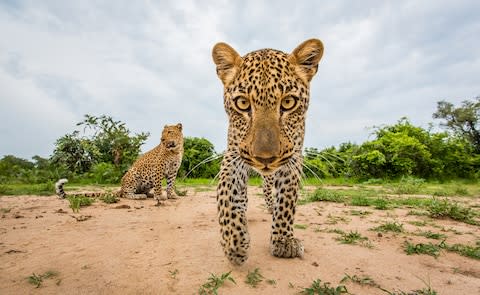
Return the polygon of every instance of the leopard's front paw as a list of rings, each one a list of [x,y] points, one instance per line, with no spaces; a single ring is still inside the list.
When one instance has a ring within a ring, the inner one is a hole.
[[[302,258],[304,254],[304,247],[302,243],[299,239],[295,238],[288,238],[282,237],[272,241],[270,247],[271,254],[274,256],[284,258],[293,258],[298,257]]]
[[[230,262],[235,265],[242,265],[248,258],[248,253],[250,241],[249,237],[248,232],[243,232],[241,233],[227,234],[223,234],[222,237],[221,244],[223,248],[225,254]]]

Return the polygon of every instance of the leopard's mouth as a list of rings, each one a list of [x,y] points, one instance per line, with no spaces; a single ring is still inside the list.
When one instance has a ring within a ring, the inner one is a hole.
[[[259,173],[263,175],[270,175],[274,173],[280,168],[289,162],[291,158],[291,155],[287,157],[281,158],[277,158],[273,160],[269,160],[272,161],[267,163],[264,161],[260,161],[248,155],[241,155],[241,157],[244,161],[246,163]]]

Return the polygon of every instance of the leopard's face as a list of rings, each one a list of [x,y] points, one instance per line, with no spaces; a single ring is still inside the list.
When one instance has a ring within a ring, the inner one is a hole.
[[[180,124],[174,125],[165,125],[163,130],[162,133],[161,139],[161,143],[168,151],[175,152],[175,153],[180,151],[183,150],[183,141],[182,124],[178,123]]]
[[[287,164],[292,157],[300,157],[304,138],[305,114],[308,108],[309,98],[309,82],[316,72],[318,63],[323,53],[323,46],[319,40],[312,39],[302,43],[291,55],[276,50],[266,49],[253,52],[241,57],[229,46],[223,43],[216,44],[212,55],[217,65],[217,72],[224,85],[224,105],[229,118],[228,149],[236,151],[243,160],[263,175],[273,174],[281,166]]]

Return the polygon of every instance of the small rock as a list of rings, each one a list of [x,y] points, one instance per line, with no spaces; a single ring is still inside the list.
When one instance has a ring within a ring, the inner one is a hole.
[[[89,215],[82,215],[78,216],[71,216],[74,218],[78,221],[81,222],[81,221],[85,221],[91,218],[93,216]]]
[[[12,249],[5,252],[7,254],[21,253],[25,253],[25,251],[18,250]]]
[[[131,207],[129,205],[125,204],[121,205],[119,205],[114,207],[114,209],[130,209]]]
[[[12,216],[17,219],[22,218],[23,218],[25,217],[19,214],[20,213],[16,213]]]
[[[316,267],[320,266],[319,265],[317,262],[313,262],[312,265]]]
[[[42,215],[38,215],[34,217],[36,218],[34,219],[43,218],[43,216]]]
[[[379,237],[383,237],[383,234],[379,232],[377,235]]]
[[[54,211],[54,213],[60,213],[64,214],[68,212],[66,211],[61,208],[59,209]]]

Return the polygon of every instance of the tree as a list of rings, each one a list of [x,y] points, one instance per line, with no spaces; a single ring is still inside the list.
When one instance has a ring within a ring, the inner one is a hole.
[[[109,116],[103,115],[99,117],[85,115],[84,121],[77,123],[77,126],[84,126],[84,131],[88,128],[94,132],[94,133],[91,139],[92,142],[98,150],[98,162],[110,163],[114,164],[117,168],[122,166],[127,168],[135,161],[139,154],[141,145],[145,142],[149,135],[149,133],[143,133],[132,135],[130,134],[130,130],[120,121],[115,121]]]
[[[437,111],[433,114],[433,118],[446,120],[440,124],[455,133],[464,138],[473,145],[477,154],[480,154],[480,97],[476,97],[474,101],[465,100],[460,107],[455,107],[452,103],[445,101],[441,101],[437,103]]]
[[[93,166],[98,163],[110,163],[122,173],[126,171],[137,158],[140,152],[140,148],[150,134],[143,133],[132,135],[129,129],[120,121],[115,121],[111,117],[103,115],[99,117],[89,115],[85,115],[84,121],[77,123],[77,126],[84,126],[82,132],[76,130],[71,134],[67,134],[57,140],[55,149],[51,158],[53,162],[67,167],[74,172],[80,174],[90,171]],[[93,134],[87,135],[86,130],[93,131]]]
[[[201,178],[208,178],[215,177],[218,172],[219,172],[220,166],[221,155],[217,154],[214,149],[214,146],[211,142],[204,138],[190,137],[184,137],[184,153],[181,166],[179,170],[178,175],[182,177]]]
[[[12,155],[5,155],[0,161],[0,182],[6,182],[9,180],[19,180],[23,178],[33,169],[35,165],[31,162],[27,160],[16,157]]]
[[[55,164],[64,166],[71,171],[80,174],[87,172],[97,160],[99,157],[99,152],[92,140],[79,135],[79,131],[75,131],[71,134],[64,135],[55,142],[55,149],[51,158],[51,161]]]

